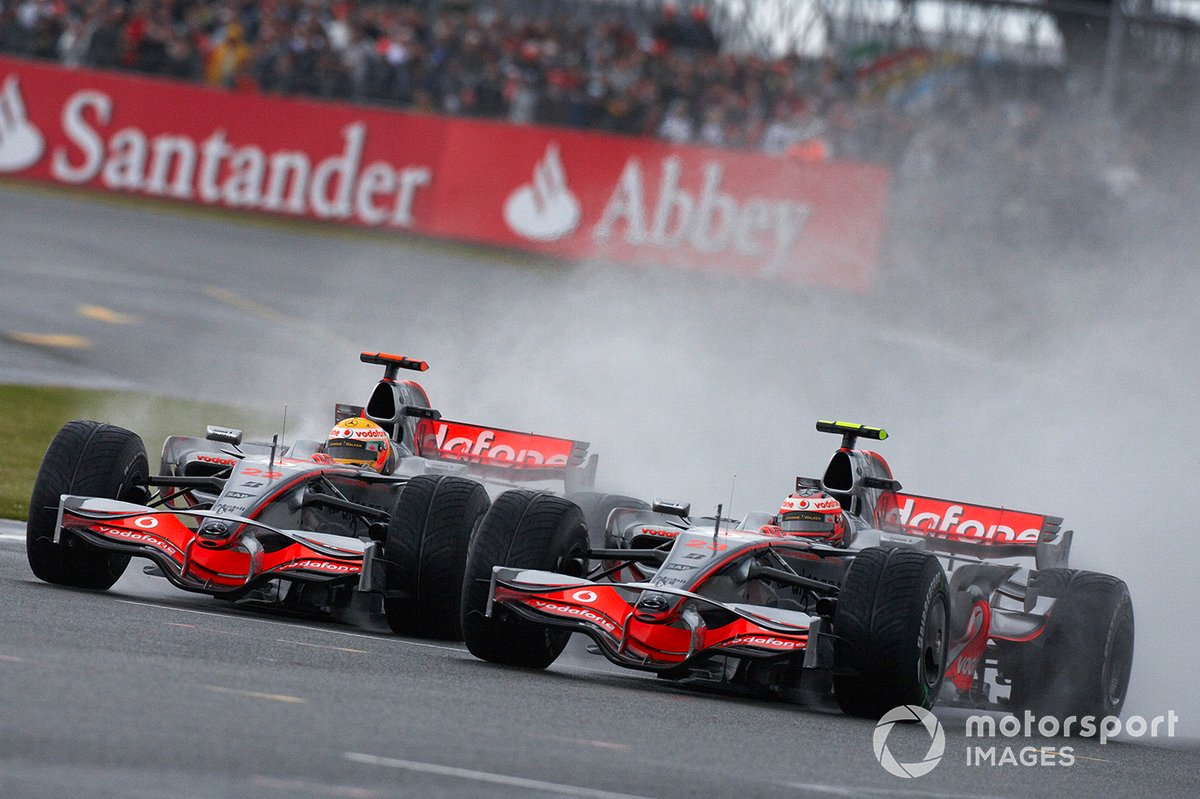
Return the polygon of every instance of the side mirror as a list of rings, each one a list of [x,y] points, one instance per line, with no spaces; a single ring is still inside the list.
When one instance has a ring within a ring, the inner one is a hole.
[[[242,438],[242,431],[240,430],[212,425],[208,425],[206,429],[206,439],[212,441],[227,443],[236,446],[240,445]]]
[[[678,503],[655,499],[651,506],[654,512],[677,516],[684,519],[690,515],[690,503]]]
[[[435,421],[439,420],[443,417],[440,412],[434,409],[420,406],[409,406],[407,405],[402,407],[400,416],[403,416],[431,420]]]
[[[872,476],[867,476],[863,478],[862,483],[866,488],[879,489],[886,491],[897,492],[901,490],[902,486],[897,480]]]

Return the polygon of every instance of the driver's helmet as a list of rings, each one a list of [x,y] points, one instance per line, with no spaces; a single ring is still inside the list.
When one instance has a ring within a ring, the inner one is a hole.
[[[812,488],[801,488],[784,499],[777,520],[783,534],[811,539],[834,545],[842,544],[846,534],[846,522],[841,504],[833,497],[818,489]]]
[[[331,430],[326,442],[324,451],[334,462],[369,468],[384,474],[389,473],[394,465],[393,459],[395,450],[386,431],[373,421],[359,417],[352,417],[337,423]]]

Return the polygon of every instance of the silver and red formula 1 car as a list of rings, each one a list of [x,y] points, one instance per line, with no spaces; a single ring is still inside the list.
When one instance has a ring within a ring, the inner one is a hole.
[[[27,529],[27,559],[36,577],[53,584],[107,590],[122,575],[132,555],[152,561],[145,570],[183,589],[229,599],[345,615],[382,613],[396,633],[459,639],[461,588],[468,540],[490,505],[490,494],[521,484],[564,493],[591,488],[597,460],[584,442],[522,433],[441,419],[418,382],[397,379],[400,369],[425,371],[425,362],[382,353],[361,353],[360,360],[386,369],[365,406],[337,405],[336,420],[362,416],[380,425],[395,451],[395,466],[386,473],[335,461],[321,452],[324,441],[243,443],[241,431],[210,426],[206,438],[171,436],[164,443],[159,474],[151,475],[143,441],[132,431],[92,421],[73,421],[63,427],[48,447],[32,492]]]
[[[1028,708],[1046,714],[1100,717],[1119,713],[1129,681],[1135,632],[1128,587],[1114,576],[1066,568],[1072,534],[1055,517],[903,493],[882,456],[856,447],[858,438],[883,439],[884,430],[840,422],[819,422],[816,429],[844,436],[822,478],[797,478],[797,496],[822,496],[843,521],[837,546],[781,532],[776,513],[752,513],[742,520],[691,518],[687,505],[656,502],[652,509],[616,509],[607,517],[605,548],[589,547],[584,515],[567,499],[526,491],[509,491],[496,500],[471,544],[464,587],[463,630],[469,651],[495,663],[544,668],[558,658],[571,632],[585,633],[609,661],[673,680],[710,681],[799,700],[838,704],[846,713],[877,718],[898,705],[931,706],[939,700],[975,707]]]

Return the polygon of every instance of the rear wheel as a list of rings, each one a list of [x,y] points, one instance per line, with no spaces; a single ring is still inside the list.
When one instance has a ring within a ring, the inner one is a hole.
[[[1116,577],[1095,572],[1064,569],[1048,569],[1037,572],[1039,594],[1056,598],[1041,638],[1012,650],[1007,660],[1012,684],[1011,702],[1016,708],[1029,710],[1040,716],[1051,715],[1058,718],[1092,716],[1099,718],[1120,713],[1131,676],[1134,640],[1134,619],[1131,599],[1127,585]]]
[[[389,627],[398,634],[449,640],[461,640],[461,605],[463,578],[469,542],[487,511],[490,501],[482,484],[460,477],[421,475],[412,478],[401,491],[390,519],[384,547],[386,590],[400,595],[385,599],[384,608]]]
[[[949,612],[946,577],[936,557],[913,549],[868,548],[854,556],[838,595],[834,626],[834,691],[841,709],[849,715],[878,718],[898,705],[915,705],[930,709],[935,703],[946,668]]]
[[[505,566],[548,571],[579,576],[586,574],[588,554],[588,538],[582,511],[574,503],[552,495],[527,491],[509,491],[498,498],[485,518],[469,549],[463,593],[463,635],[469,651],[477,657],[491,662],[533,668],[544,668],[550,665],[564,649],[570,635],[568,631],[533,623],[500,606],[494,607],[491,619],[486,616],[493,566]]]
[[[71,533],[64,532],[57,544],[54,540],[60,495],[69,494],[145,504],[149,498],[148,482],[149,470],[145,447],[139,436],[126,429],[93,421],[70,421],[58,433],[49,445],[36,478],[30,502],[26,537],[28,562],[35,576],[46,582],[74,587],[103,590],[111,587],[122,575],[130,560],[128,555],[105,550],[91,545]]]

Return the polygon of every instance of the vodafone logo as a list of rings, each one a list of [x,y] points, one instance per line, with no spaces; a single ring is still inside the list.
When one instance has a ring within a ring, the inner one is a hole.
[[[566,466],[569,460],[570,442],[552,441],[556,444],[565,444],[567,451],[561,454],[551,454],[532,447],[531,442],[552,440],[542,438],[462,425],[452,430],[447,423],[439,423],[435,425],[434,444],[439,451],[451,457],[516,464],[558,466]],[[459,431],[474,435],[453,435]]]
[[[360,571],[360,567],[315,560],[301,560],[290,565],[286,568],[297,570],[310,570],[337,573],[355,573]]]
[[[546,242],[559,240],[573,233],[580,221],[581,213],[579,201],[568,187],[557,143],[549,143],[542,159],[535,165],[532,182],[519,187],[508,196],[503,208],[503,219],[513,232],[533,241]]]
[[[971,506],[928,498],[905,496],[899,506],[888,510],[885,520],[902,525],[907,531],[915,534],[989,543],[1008,543],[1037,544],[1042,517],[1020,512]],[[1004,523],[1008,521],[1034,523],[1040,526],[1023,527]]]
[[[107,537],[123,539],[152,546],[174,557],[180,557],[181,554],[178,549],[168,542],[159,539],[153,535],[104,526],[99,526],[93,529]]]
[[[45,146],[45,141],[40,131],[28,120],[25,103],[21,93],[17,74],[9,74],[0,85],[0,172],[18,172],[33,166],[42,156]]]
[[[799,648],[803,648],[804,644],[794,641],[765,636],[742,636],[731,643],[737,645],[751,646],[782,650],[790,650]]]
[[[656,537],[669,538],[674,538],[678,536],[680,530],[673,530],[649,527],[641,527],[638,534]]]
[[[535,608],[551,614],[582,619],[592,623],[610,633],[616,630],[615,626],[602,616],[590,610],[563,605],[532,598],[529,604]]]
[[[239,460],[228,458],[222,458],[205,454],[200,454],[195,457],[195,461],[220,465],[232,466],[237,464]]]

